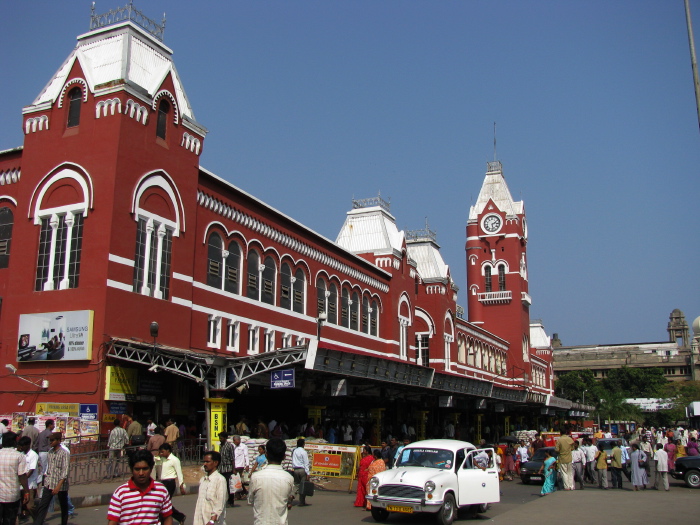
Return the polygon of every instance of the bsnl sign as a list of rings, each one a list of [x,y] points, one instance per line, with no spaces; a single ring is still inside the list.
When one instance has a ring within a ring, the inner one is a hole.
[[[295,388],[295,369],[289,369],[287,370],[278,370],[271,372],[270,379],[270,389]]]

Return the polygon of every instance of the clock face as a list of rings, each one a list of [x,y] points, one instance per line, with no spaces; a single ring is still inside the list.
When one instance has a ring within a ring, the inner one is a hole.
[[[485,232],[490,233],[494,233],[500,230],[502,223],[500,216],[493,214],[485,216],[482,222],[482,227]]]

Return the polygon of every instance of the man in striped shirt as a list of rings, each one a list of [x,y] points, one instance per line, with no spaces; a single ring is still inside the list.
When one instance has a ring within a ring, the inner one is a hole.
[[[108,512],[108,525],[120,524],[125,525],[158,525],[162,521],[162,525],[173,525],[172,506],[167,489],[163,484],[152,479],[151,474],[154,464],[153,454],[145,450],[138,450],[129,459],[132,476],[127,483],[120,486],[116,489],[111,499]]]
[[[43,479],[43,486],[42,495],[39,503],[35,508],[35,512],[34,525],[43,525],[50,504],[54,496],[57,496],[61,510],[61,525],[67,525],[68,519],[68,493],[69,485],[68,480],[70,457],[68,450],[61,447],[62,436],[60,432],[56,432],[51,435],[49,441],[51,447],[47,455],[48,464],[46,472]]]

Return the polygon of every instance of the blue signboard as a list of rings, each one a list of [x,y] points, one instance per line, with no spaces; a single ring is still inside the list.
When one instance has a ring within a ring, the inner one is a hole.
[[[98,420],[98,404],[79,404],[79,415],[81,419],[88,420]]]
[[[287,370],[278,370],[271,372],[270,380],[271,382],[270,386],[272,389],[287,388],[295,388],[295,369],[289,369]]]

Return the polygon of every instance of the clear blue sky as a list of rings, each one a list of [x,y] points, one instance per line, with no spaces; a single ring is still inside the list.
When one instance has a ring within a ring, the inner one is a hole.
[[[200,164],[334,241],[353,197],[388,196],[400,229],[421,229],[427,216],[460,289],[459,303],[466,306],[465,227],[469,208],[479,191],[488,161],[493,159],[493,122],[497,121],[498,155],[514,199],[524,199],[530,231],[529,268],[532,318],[542,318],[548,333],[558,332],[565,345],[665,341],[668,315],[676,307],[684,311],[689,323],[700,314],[700,225],[699,200],[700,142],[682,0],[491,1],[199,1],[139,0],[135,5],[156,20],[167,12],[166,44],[174,50],[174,59],[199,122],[209,130]],[[0,3],[0,150],[22,144],[21,108],[33,100],[75,45],[75,37],[88,30],[91,1],[45,1]],[[106,12],[127,0],[97,0],[97,12]],[[700,0],[691,0],[696,29],[700,31]]]

